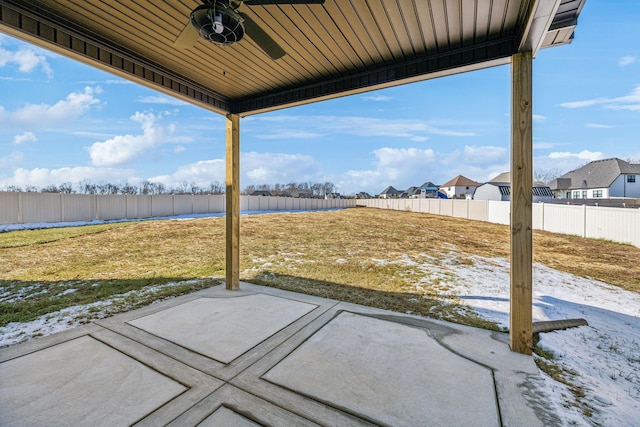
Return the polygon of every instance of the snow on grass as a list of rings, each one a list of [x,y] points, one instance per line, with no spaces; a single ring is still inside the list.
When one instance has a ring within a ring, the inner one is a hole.
[[[14,224],[0,224],[0,233],[12,231],[40,229],[82,226],[124,222],[133,222],[157,220],[171,220],[182,221],[202,218],[219,217],[225,216],[225,212],[218,213],[186,214],[172,216],[126,219],[104,220],[77,221],[69,222],[41,222]],[[344,208],[326,208],[328,209],[305,210],[270,210],[248,211],[242,211],[240,215],[278,214],[287,213],[303,213],[324,211],[340,210]]]
[[[136,299],[154,295],[165,289],[190,283],[197,280],[172,282],[115,295],[108,299],[88,304],[68,307],[53,313],[49,313],[29,322],[12,322],[0,328],[0,347],[16,344],[36,337],[45,336],[71,329],[96,319],[101,319],[131,309]],[[73,290],[69,289],[63,293]]]
[[[536,264],[534,268],[533,307],[533,322],[573,318],[585,318],[590,325],[567,330],[541,333],[538,347],[553,354],[552,360],[542,360],[559,367],[567,384],[556,381],[542,372],[536,383],[546,400],[563,425],[601,425],[640,426],[640,295],[591,279],[576,276]],[[428,259],[417,265],[434,277],[442,273],[455,278],[447,283],[449,292],[488,320],[492,320],[504,327],[509,327],[509,299],[510,295],[509,262],[503,258],[470,257],[471,263],[456,263],[454,255],[435,265]],[[408,265],[416,266],[415,260],[406,260]]]
[[[48,293],[48,290],[46,288],[42,288],[42,284],[32,284],[34,285],[22,286],[16,290],[12,289],[6,290],[8,289],[0,286],[0,303],[4,302],[7,303],[14,303],[19,302],[27,298],[31,298],[43,294]]]
[[[533,309],[534,321],[580,318],[586,319],[589,325],[562,331],[542,333],[536,347],[551,354],[550,359],[539,355],[536,358],[554,366],[560,371],[560,383],[543,372],[534,382],[537,388],[534,393],[550,410],[556,418],[552,423],[563,425],[591,425],[640,426],[640,294],[629,292],[596,280],[580,277],[536,264],[534,268]],[[417,257],[403,256],[399,260],[369,259],[376,265],[400,264],[420,273],[406,275],[418,291],[432,292],[436,290],[443,300],[453,298],[468,306],[485,318],[507,328],[509,323],[509,263],[507,259],[470,256],[462,261],[452,245],[446,249],[453,251],[437,258],[425,254]],[[157,288],[175,285],[171,283],[118,295],[104,301],[64,309],[25,323],[12,323],[0,328],[0,346],[15,344],[36,336],[47,335],[126,310],[127,297],[134,293],[138,295],[155,292]],[[34,285],[24,287],[17,293],[0,292],[0,301],[11,302],[41,292],[47,292]],[[56,227],[62,224],[41,224],[0,225],[0,232],[15,229]],[[154,219],[174,219],[181,220],[207,216],[220,216],[224,214],[206,214]],[[264,269],[276,259],[259,259]],[[103,223],[107,221],[64,224],[70,226]],[[295,254],[279,254],[295,261]],[[245,213],[271,213],[266,211]],[[340,258],[337,263],[345,262]]]

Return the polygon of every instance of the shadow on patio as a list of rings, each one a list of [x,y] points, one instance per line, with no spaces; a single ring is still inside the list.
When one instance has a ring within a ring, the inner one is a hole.
[[[0,350],[0,394],[0,425],[166,425],[423,425],[541,425],[535,409],[527,404],[530,377],[538,374],[532,358],[509,351],[505,334],[246,283],[238,291],[228,291],[221,285],[136,310],[55,335]],[[349,299],[350,286],[331,285]],[[408,297],[390,294],[389,299]]]

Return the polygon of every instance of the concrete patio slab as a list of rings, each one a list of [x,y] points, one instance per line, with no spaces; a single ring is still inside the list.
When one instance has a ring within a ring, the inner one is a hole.
[[[224,299],[202,298],[153,314],[128,322],[132,325],[191,350],[224,363],[229,363],[242,354],[317,307],[314,305],[264,294],[255,294],[241,297]]]
[[[91,337],[85,336],[0,364],[0,374],[2,389],[0,396],[0,425],[62,425],[125,425],[132,424],[185,391],[186,387]]]
[[[283,408],[270,403],[262,398],[246,392],[236,387],[226,384],[193,407],[193,408],[174,420],[169,426],[173,427],[190,426],[196,425],[200,427],[204,425],[219,426],[254,425],[287,426],[306,427],[304,426],[316,427],[318,424],[292,413],[288,408]]]
[[[525,397],[537,372],[532,358],[510,352],[502,334],[428,319],[243,283],[240,290],[226,291],[222,285],[100,321],[91,325],[0,350],[0,425],[137,425],[144,426],[247,425],[308,426],[321,425],[359,426],[378,425],[472,425],[476,426],[543,425]]]
[[[433,425],[471,425],[500,426],[495,393],[491,393],[493,381],[490,369],[461,357],[444,348],[423,329],[343,311],[297,349],[264,375],[264,379],[338,408],[357,409],[359,415],[373,422],[397,426],[419,426],[427,420]],[[459,410],[459,401],[466,402],[464,411]],[[335,380],[340,378],[338,387]]]
[[[200,427],[233,426],[240,427],[259,427],[260,425],[226,407],[222,406],[214,412],[214,413],[197,425]]]

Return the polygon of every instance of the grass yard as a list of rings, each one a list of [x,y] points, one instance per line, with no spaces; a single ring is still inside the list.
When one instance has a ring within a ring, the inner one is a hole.
[[[509,230],[507,226],[417,213],[360,208],[325,212],[241,216],[241,280],[284,289],[403,312],[409,312],[492,329],[497,327],[457,302],[455,294],[450,292],[451,275],[438,267],[443,263],[474,264],[473,256],[509,258]],[[66,228],[5,232],[0,234],[0,327],[15,321],[28,321],[67,307],[90,304],[116,297],[119,302],[108,314],[129,310],[155,301],[221,283],[224,276],[225,218],[217,218],[134,222]],[[640,292],[640,247],[536,231],[534,235],[534,261],[562,271],[596,279],[635,292]]]

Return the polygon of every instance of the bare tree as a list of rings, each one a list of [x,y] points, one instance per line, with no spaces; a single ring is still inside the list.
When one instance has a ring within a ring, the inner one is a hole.
[[[197,185],[193,180],[190,184],[190,190],[191,194],[204,194],[205,192],[202,188]]]
[[[178,194],[188,194],[190,191],[190,186],[189,182],[185,181],[180,181],[177,186],[173,188],[173,193]]]
[[[59,185],[58,189],[60,193],[69,194],[74,193],[72,183],[68,182],[66,182]]]
[[[167,188],[164,184],[160,183],[151,183],[151,194],[165,194],[168,192]]]
[[[43,187],[41,190],[42,193],[59,193],[58,187],[52,184],[46,187]]]
[[[128,194],[133,195],[138,194],[138,187],[135,186],[127,182],[120,187],[120,193],[123,194]]]
[[[79,191],[84,194],[97,194],[97,185],[87,180],[84,180],[79,183],[78,184]]]
[[[329,182],[325,182],[323,185],[324,189],[324,194],[325,196],[328,194],[334,193],[335,189],[335,185],[333,183]]]
[[[554,180],[562,175],[561,171],[557,169],[553,169],[555,170],[546,171],[534,170],[533,175],[533,182],[542,182],[547,184]]]
[[[223,184],[217,181],[213,182],[211,182],[209,186],[209,194],[221,194],[225,193],[225,188]]]

